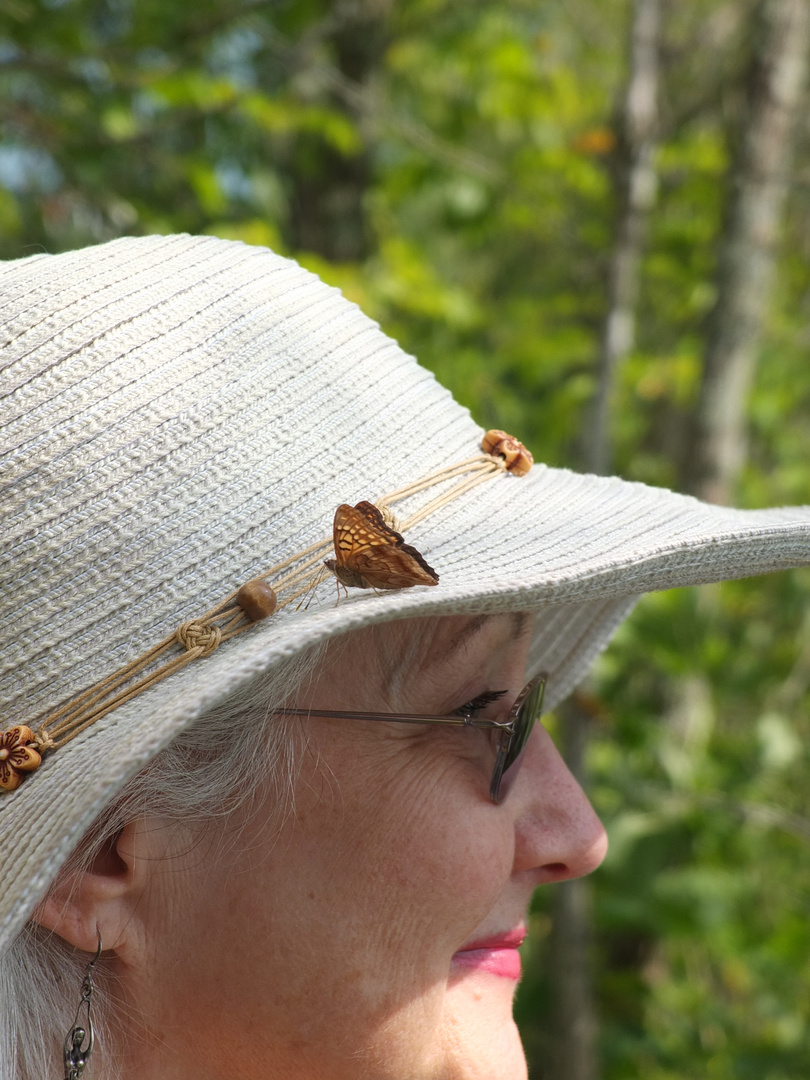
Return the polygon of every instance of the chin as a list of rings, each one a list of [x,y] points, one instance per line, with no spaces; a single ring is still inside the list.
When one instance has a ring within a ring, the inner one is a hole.
[[[448,987],[444,1029],[449,1060],[444,1061],[445,1067],[435,1074],[435,1080],[527,1080],[527,1066],[518,1030],[512,1016],[512,1002],[517,984],[514,980],[483,974],[455,977]]]

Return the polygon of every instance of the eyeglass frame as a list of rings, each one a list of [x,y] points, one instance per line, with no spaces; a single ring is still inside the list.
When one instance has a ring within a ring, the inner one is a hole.
[[[548,678],[547,673],[539,673],[520,691],[511,708],[506,721],[501,721],[464,715],[400,714],[396,713],[290,708],[278,708],[273,711],[278,714],[310,716],[335,719],[349,719],[418,724],[440,724],[499,731],[504,732],[499,742],[490,785],[490,799],[498,805],[501,801],[501,784],[505,773],[519,763],[531,732],[541,714],[545,688]],[[536,705],[535,714],[524,735],[517,754],[507,765],[507,759],[515,740],[522,707],[539,684],[541,690]]]

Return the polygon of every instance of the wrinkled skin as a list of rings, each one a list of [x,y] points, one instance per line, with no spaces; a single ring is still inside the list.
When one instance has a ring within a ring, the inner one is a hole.
[[[511,1011],[515,980],[459,964],[452,957],[466,945],[521,927],[535,887],[587,873],[599,864],[607,848],[604,830],[540,724],[531,737],[522,770],[509,796],[497,807],[487,797],[494,750],[489,733],[473,730],[301,717],[307,747],[295,788],[294,810],[280,826],[271,798],[215,828],[203,843],[184,847],[159,821],[143,820],[125,828],[115,850],[78,884],[73,900],[46,904],[41,920],[80,947],[94,952],[96,923],[105,942],[115,942],[115,964],[126,1009],[126,1041],[114,1049],[125,1061],[122,1080],[148,1075],[158,1080],[505,1080],[526,1078],[526,1066]],[[451,713],[486,691],[509,690],[479,714],[503,718],[524,683],[531,620],[503,614],[483,621],[465,616],[411,620],[353,634],[334,646],[298,704],[315,708]]]

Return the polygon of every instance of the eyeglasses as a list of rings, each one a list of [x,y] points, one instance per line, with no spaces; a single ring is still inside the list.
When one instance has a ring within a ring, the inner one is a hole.
[[[310,709],[283,708],[274,710],[278,713],[340,719],[351,719],[419,724],[442,724],[500,731],[493,771],[490,783],[490,796],[494,803],[500,803],[512,787],[521,765],[530,734],[542,711],[542,705],[547,675],[541,674],[527,684],[516,699],[506,720],[499,721],[469,716],[441,716],[418,714],[375,713]]]

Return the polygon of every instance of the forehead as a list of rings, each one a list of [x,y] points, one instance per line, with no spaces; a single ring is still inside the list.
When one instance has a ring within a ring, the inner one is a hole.
[[[347,637],[345,644],[351,651],[353,660],[367,670],[374,668],[389,688],[395,690],[404,679],[418,673],[429,673],[450,667],[471,655],[478,655],[502,644],[518,640],[530,634],[532,618],[529,612],[426,617],[397,621],[379,626],[368,627]]]

